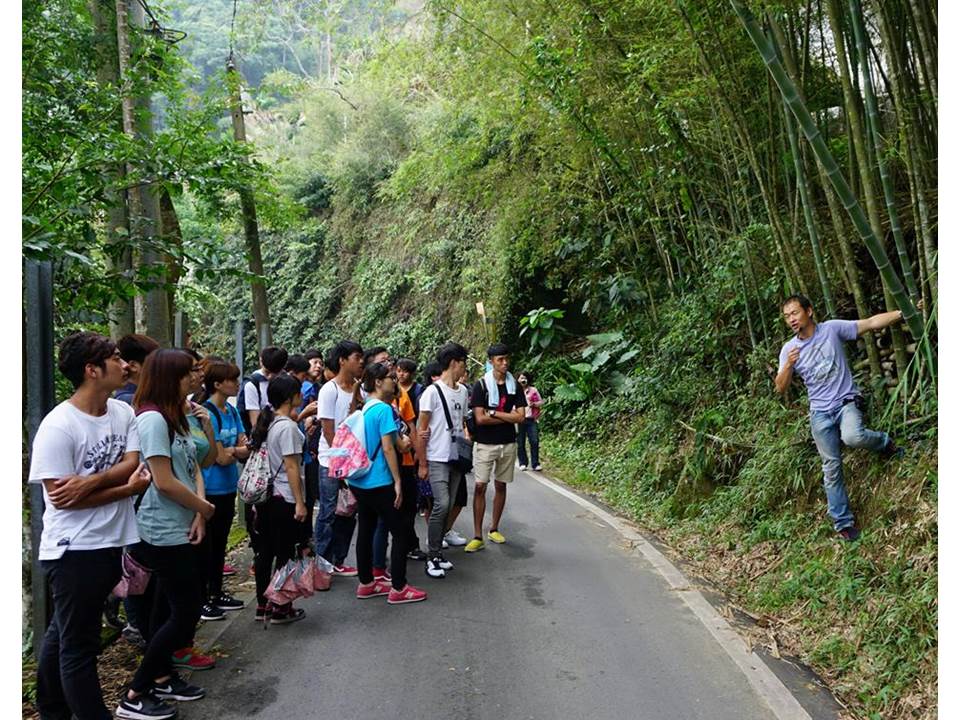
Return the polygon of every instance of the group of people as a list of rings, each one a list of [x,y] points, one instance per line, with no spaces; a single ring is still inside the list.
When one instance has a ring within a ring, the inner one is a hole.
[[[238,366],[218,356],[202,357],[190,349],[166,349],[144,335],[128,335],[115,343],[98,333],[79,331],[60,344],[58,364],[75,391],[44,418],[33,441],[29,480],[43,485],[45,505],[39,557],[52,591],[53,615],[42,643],[37,674],[37,705],[42,717],[109,718],[96,670],[102,614],[123,574],[150,573],[145,593],[126,596],[124,637],[141,645],[144,655],[117,707],[117,717],[147,720],[175,717],[174,701],[199,700],[206,691],[182,679],[177,669],[207,669],[216,663],[193,646],[199,620],[216,621],[245,604],[224,591],[224,575],[237,571],[225,563],[242,465],[253,453],[265,451],[271,480],[267,500],[244,508],[244,518],[253,551],[257,620],[281,626],[304,618],[304,609],[267,601],[270,577],[292,559],[314,553],[331,562],[334,576],[357,577],[356,598],[384,597],[391,606],[423,601],[428,594],[407,581],[407,560],[422,561],[427,578],[442,578],[454,568],[443,550],[461,544],[469,554],[507,540],[500,526],[515,466],[527,468],[526,440],[533,469],[539,469],[538,422],[543,401],[529,372],[511,375],[509,349],[501,343],[490,346],[485,374],[467,387],[467,349],[456,343],[443,344],[418,383],[416,362],[344,339],[325,354],[313,350],[295,356],[276,346],[262,349],[259,369],[244,379]],[[368,460],[364,470],[341,480],[330,468],[339,451],[336,429],[359,410]],[[473,536],[469,541],[452,528],[467,501],[466,474],[474,473]],[[484,537],[487,485],[494,483],[492,517]],[[422,544],[415,527],[418,514],[426,518],[426,542]],[[356,568],[345,564],[356,532]]]

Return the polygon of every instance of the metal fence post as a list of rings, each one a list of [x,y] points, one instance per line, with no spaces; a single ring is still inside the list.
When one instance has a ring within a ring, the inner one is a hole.
[[[55,404],[53,329],[53,274],[51,261],[30,261],[26,262],[25,275],[26,302],[25,335],[27,422],[27,442],[31,454],[33,440],[40,423]],[[47,581],[40,564],[38,557],[44,507],[42,488],[39,484],[30,484],[31,564],[31,577],[33,645],[34,657],[38,656],[51,611]]]

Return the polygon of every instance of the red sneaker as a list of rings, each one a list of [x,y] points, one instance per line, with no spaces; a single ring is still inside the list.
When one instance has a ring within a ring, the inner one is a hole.
[[[392,578],[388,570],[384,568],[379,568],[373,567],[373,574],[374,580],[380,580],[389,583],[392,579]]]
[[[397,590],[391,589],[387,600],[388,604],[404,604],[418,602],[427,599],[427,593],[408,584],[401,590]]]
[[[172,663],[175,668],[182,668],[192,670],[204,670],[213,668],[216,664],[215,658],[211,656],[205,655],[195,648],[191,647],[187,647],[174,652],[172,656]]]
[[[359,584],[355,595],[359,599],[365,599],[373,597],[382,596],[391,593],[391,586],[387,583],[379,580],[375,580],[367,585]]]
[[[358,571],[355,567],[347,565],[342,565],[336,566],[335,564],[333,574],[336,576],[351,577],[355,577],[358,575]]]
[[[228,563],[225,563],[223,567],[222,573],[224,577],[236,575],[237,573],[236,568]]]

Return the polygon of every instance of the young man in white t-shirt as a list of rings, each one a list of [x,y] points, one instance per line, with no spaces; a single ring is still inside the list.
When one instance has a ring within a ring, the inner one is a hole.
[[[249,421],[249,428],[246,428],[248,435],[255,426],[261,410],[268,404],[267,395],[267,387],[270,379],[283,371],[288,360],[288,353],[285,349],[269,345],[260,352],[260,367],[243,386],[241,390],[243,394],[245,412]]]
[[[33,442],[29,482],[42,484],[45,504],[39,558],[52,590],[53,616],[44,636],[37,671],[37,705],[42,718],[110,719],[97,677],[97,657],[100,647],[100,616],[106,598],[121,577],[121,547],[139,542],[133,499],[149,486],[149,474],[139,462],[139,441],[132,408],[110,397],[126,380],[126,365],[113,341],[95,333],[83,332],[69,335],[59,347],[59,368],[75,387],[74,394],[51,411],[40,424]],[[149,717],[172,717],[161,713]]]
[[[457,382],[466,367],[467,350],[457,343],[448,343],[438,350],[437,360],[442,370],[441,377],[421,394],[416,436],[417,442],[418,474],[421,480],[429,479],[434,502],[428,525],[428,557],[425,570],[428,576],[441,579],[454,565],[442,555],[442,544],[449,514],[460,484],[464,482],[463,473],[450,460],[456,456],[455,436],[464,434],[464,419],[468,403],[468,389]],[[440,393],[450,414],[449,426]]]
[[[341,481],[328,477],[329,458],[325,455],[331,446],[336,428],[348,415],[356,383],[363,374],[363,349],[358,343],[345,340],[337,343],[330,359],[336,363],[336,376],[319,389],[317,401],[317,416],[320,422],[322,436],[319,441],[318,453],[320,497],[320,510],[317,517],[315,532],[315,548],[317,553],[333,564],[335,574],[352,577],[357,575],[356,568],[344,564],[356,524],[355,518],[336,516],[335,511]]]

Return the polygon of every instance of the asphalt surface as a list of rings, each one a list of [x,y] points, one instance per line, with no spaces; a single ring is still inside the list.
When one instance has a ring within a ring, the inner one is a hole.
[[[265,629],[253,622],[253,601],[224,628],[215,648],[225,654],[213,670],[193,674],[192,681],[208,689],[205,700],[179,704],[181,718],[264,718],[288,720],[303,718],[415,718],[427,720],[615,719],[646,720],[768,720],[773,714],[709,633],[646,561],[631,551],[621,536],[573,503],[519,473],[509,491],[502,531],[509,541],[467,556],[459,547],[445,553],[456,566],[442,581],[426,577],[420,563],[408,562],[408,580],[430,594],[426,602],[389,607],[385,598],[355,600],[356,578],[335,578],[331,590],[297,602],[308,614],[302,622]],[[463,536],[473,535],[467,507],[456,525]],[[416,526],[423,542],[427,535],[421,518]],[[488,491],[488,519],[492,498],[492,487]]]

